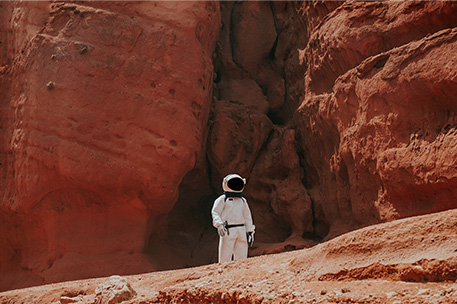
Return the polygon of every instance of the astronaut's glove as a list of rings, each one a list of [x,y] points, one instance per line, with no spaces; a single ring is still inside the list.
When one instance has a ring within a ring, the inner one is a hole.
[[[217,227],[219,237],[220,235],[221,237],[226,235],[227,234],[227,230],[225,226],[222,224]]]
[[[247,232],[247,242],[249,246],[250,247],[251,247],[254,241],[254,231],[250,231],[252,232]]]

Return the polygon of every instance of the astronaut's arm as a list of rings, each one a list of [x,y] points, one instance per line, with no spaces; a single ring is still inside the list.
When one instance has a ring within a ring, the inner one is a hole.
[[[255,230],[255,226],[253,223],[251,212],[246,200],[244,201],[243,214],[243,215],[245,223],[246,229],[249,232],[254,232]]]
[[[215,201],[211,212],[213,220],[213,225],[216,229],[217,228],[224,223],[223,222],[221,218],[221,216],[224,206],[224,199],[221,197],[215,200]]]

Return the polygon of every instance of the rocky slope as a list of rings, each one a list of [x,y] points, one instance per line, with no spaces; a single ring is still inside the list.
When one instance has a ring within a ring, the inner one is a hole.
[[[52,2],[0,2],[0,133],[2,139],[0,149],[0,290],[67,280],[117,274],[128,274],[206,264],[215,262],[217,237],[208,214],[214,198],[220,193],[221,177],[236,171],[249,179],[246,194],[257,226],[256,243],[252,256],[313,246],[320,242],[368,225],[457,207],[456,128],[457,59],[455,52],[457,33],[457,4],[453,2],[335,2],[129,2]],[[356,274],[339,272],[338,277]]]
[[[0,293],[0,303],[16,304],[23,303],[131,303],[290,303],[457,303],[457,253],[455,240],[457,236],[457,209],[440,213],[404,219],[368,227],[351,232],[311,248],[278,254],[267,255],[229,263],[214,264],[193,268],[130,276],[93,279],[48,285]]]

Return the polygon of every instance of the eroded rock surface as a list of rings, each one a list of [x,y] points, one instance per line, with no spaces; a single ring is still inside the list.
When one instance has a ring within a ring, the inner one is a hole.
[[[372,3],[345,3],[328,15],[314,30],[304,51],[304,59],[309,66],[306,75],[306,91],[305,98],[296,115],[298,128],[301,135],[300,144],[304,154],[307,187],[316,210],[322,210],[321,216],[331,225],[330,237],[359,225],[365,225],[396,218],[428,213],[455,207],[456,156],[454,143],[456,130],[455,115],[457,105],[453,99],[457,87],[456,69],[452,67],[457,58],[452,50],[455,46],[455,33],[457,6],[453,2],[425,3],[376,2]]]
[[[2,4],[3,21],[8,31],[4,43],[8,48],[3,77],[9,77],[9,88],[3,85],[9,98],[2,100],[3,143],[2,148],[3,170],[2,189],[3,199],[1,208],[2,228],[11,232],[2,234],[2,267],[9,268],[2,271],[2,288],[13,286],[100,275],[149,271],[154,269],[144,254],[145,240],[155,216],[167,213],[177,200],[179,186],[183,178],[195,165],[201,154],[210,109],[213,68],[211,59],[219,27],[219,3],[136,2],[56,3],[11,3]]]

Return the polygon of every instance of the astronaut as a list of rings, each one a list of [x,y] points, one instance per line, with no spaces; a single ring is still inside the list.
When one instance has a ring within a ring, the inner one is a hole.
[[[229,174],[223,179],[222,186],[224,193],[215,200],[212,210],[213,225],[217,230],[220,237],[219,242],[218,258],[219,262],[224,262],[234,260],[247,258],[248,252],[248,246],[251,246],[254,240],[255,227],[253,224],[251,213],[246,199],[241,195],[246,183],[246,179],[236,174]]]

